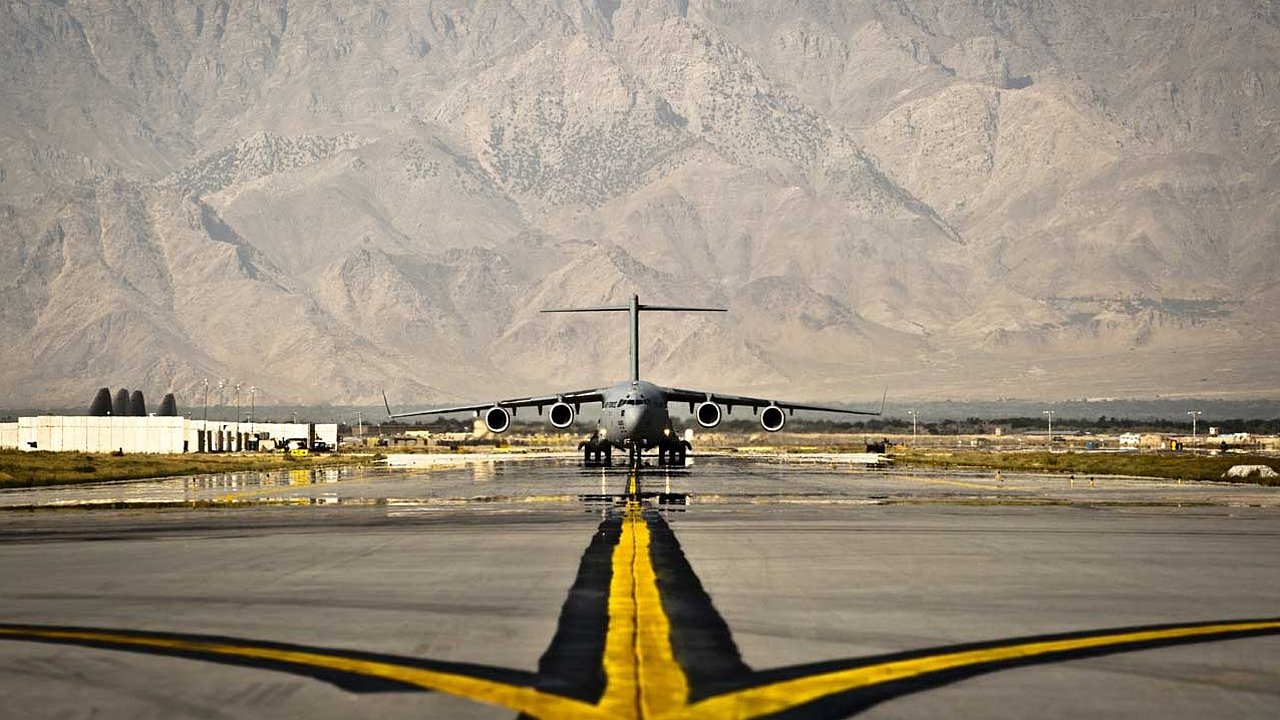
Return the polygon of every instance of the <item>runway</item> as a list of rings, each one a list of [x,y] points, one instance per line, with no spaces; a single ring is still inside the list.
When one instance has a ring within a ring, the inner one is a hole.
[[[830,457],[800,465],[746,458],[702,458],[688,471],[640,473],[641,489],[669,495],[631,504],[603,498],[626,489],[626,471],[578,467],[572,460],[452,461],[429,467],[237,475],[0,493],[0,717],[443,717],[447,718],[578,717],[1134,717],[1276,717],[1280,705],[1280,491],[1261,487],[1130,479],[863,470]]]

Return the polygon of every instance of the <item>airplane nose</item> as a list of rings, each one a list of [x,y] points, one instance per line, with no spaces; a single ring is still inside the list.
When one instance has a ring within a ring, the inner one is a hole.
[[[634,436],[642,426],[644,421],[644,411],[639,408],[634,408],[633,411],[628,413],[624,419],[624,428],[627,436]]]

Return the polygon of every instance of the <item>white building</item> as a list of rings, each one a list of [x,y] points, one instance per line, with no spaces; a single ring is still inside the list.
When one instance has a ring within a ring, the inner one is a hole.
[[[229,452],[245,450],[256,439],[274,441],[302,439],[309,448],[319,441],[334,449],[337,443],[337,424],[273,423],[193,420],[181,417],[79,416],[20,417],[17,423],[0,423],[0,448],[39,451],[152,453]]]

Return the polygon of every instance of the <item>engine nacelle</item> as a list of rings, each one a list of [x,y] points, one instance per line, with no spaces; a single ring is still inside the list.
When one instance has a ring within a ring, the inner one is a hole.
[[[721,422],[722,414],[720,407],[716,402],[706,401],[697,405],[695,411],[695,417],[698,423],[704,428],[714,428]]]
[[[575,412],[572,406],[563,402],[558,402],[550,406],[548,413],[549,420],[553,427],[560,429],[568,428],[575,420]]]
[[[775,405],[769,405],[760,412],[760,424],[765,431],[772,432],[776,432],[780,430],[784,427],[786,419],[786,414],[784,410]]]
[[[510,412],[502,407],[496,405],[486,410],[484,416],[484,422],[489,431],[495,434],[499,434],[505,432],[510,426]]]

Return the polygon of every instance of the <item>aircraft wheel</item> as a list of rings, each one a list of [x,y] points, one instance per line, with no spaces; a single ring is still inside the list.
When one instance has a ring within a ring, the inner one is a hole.
[[[592,459],[593,451],[589,445],[585,445],[583,452],[583,462],[588,465],[592,463]]]
[[[678,467],[684,467],[686,463],[686,449],[682,446],[673,451],[675,458],[674,462],[672,464]]]
[[[604,464],[607,466],[612,466],[612,446],[606,445],[603,452]]]

